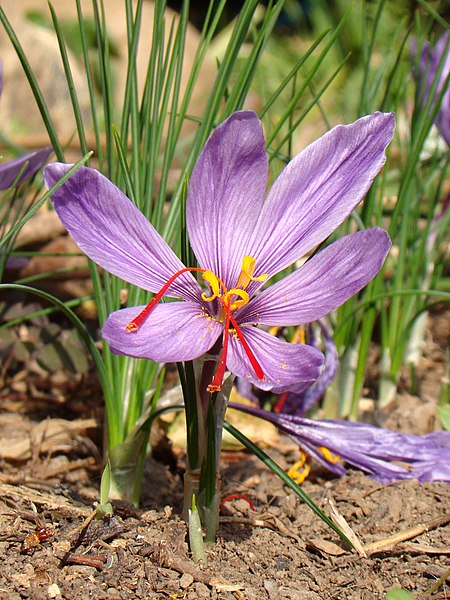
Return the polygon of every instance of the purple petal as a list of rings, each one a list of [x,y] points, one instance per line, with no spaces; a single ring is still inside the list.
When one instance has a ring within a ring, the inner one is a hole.
[[[382,482],[416,478],[420,481],[450,481],[450,432],[441,432],[420,436],[400,433],[365,424],[339,421],[317,421],[289,415],[277,414],[253,407],[229,403],[232,407],[265,419],[275,424],[293,439],[319,462],[334,473],[341,475],[346,472],[342,465],[328,461],[320,450],[323,446],[346,462],[371,474]],[[406,464],[405,468],[390,461],[398,461]]]
[[[429,98],[430,91],[437,77],[438,79],[434,94],[437,99],[443,90],[443,85],[447,85],[441,99],[441,104],[435,120],[436,125],[445,141],[450,147],[450,83],[447,79],[450,72],[450,34],[447,30],[439,39],[433,48],[428,41],[422,46],[420,59],[419,70],[417,76],[421,104],[425,105]],[[415,39],[411,49],[413,61],[417,53],[417,43]]]
[[[434,76],[439,76],[439,82],[435,92],[438,97],[446,83],[446,89],[442,97],[439,111],[436,117],[436,125],[445,141],[450,147],[450,82],[448,79],[450,72],[450,32],[446,31],[441,37],[436,44],[432,53],[430,71],[434,71]]]
[[[255,374],[244,348],[236,336],[232,335],[230,339],[230,345],[227,360],[227,367],[233,373],[252,382],[255,386],[265,390],[296,385],[298,389],[307,387],[319,377],[324,361],[323,353],[309,345],[290,344],[260,329],[243,326],[242,332],[264,373],[265,381],[260,381]]]
[[[0,163],[0,190],[5,190],[12,186],[14,181],[15,185],[19,185],[34,175],[43,165],[51,154],[53,150],[51,147],[44,147],[44,148],[31,152],[8,162]],[[21,172],[21,174],[16,183],[15,180]]]
[[[141,326],[138,331],[129,333],[125,331],[126,326],[137,316],[144,307],[140,306],[123,309],[112,313],[105,322],[102,332],[102,337],[110,344],[112,352],[139,358],[145,358],[158,362],[175,362],[192,360],[207,352],[215,342],[223,330],[223,326],[213,319],[207,317],[201,309],[201,305],[194,302],[172,302],[157,305]]]
[[[394,128],[394,113],[376,113],[360,119],[349,125],[338,125],[304,150],[287,165],[273,186],[264,204],[257,224],[250,252],[255,259],[259,271],[273,275],[294,262],[322,241],[341,224],[366,194],[373,180],[385,162],[385,148],[392,139]],[[254,291],[258,286],[250,283],[249,291]]]
[[[319,321],[318,324],[322,334],[323,342],[325,349],[325,361],[323,370],[318,379],[304,391],[297,391],[297,389],[289,390],[282,408],[281,412],[285,414],[290,414],[300,416],[308,411],[319,402],[334,379],[338,369],[339,363],[339,359],[336,347],[332,338],[328,333],[325,327]]]
[[[379,272],[390,246],[390,240],[388,234],[380,228],[372,228],[343,237],[320,252],[297,270],[265,290],[242,309],[238,315],[239,322],[253,323],[269,325],[293,325],[304,324],[319,319],[339,306],[364,287]]]
[[[28,264],[29,260],[28,258],[23,257],[7,256],[4,266],[5,270],[19,270],[23,268]],[[2,258],[1,255],[6,251],[0,247],[0,262]]]
[[[190,180],[186,214],[190,243],[200,265],[219,276],[228,288],[235,287],[241,270],[242,260],[247,253],[248,241],[253,231],[264,197],[267,181],[268,166],[261,123],[254,112],[236,112],[220,125],[210,137],[197,161]]]
[[[185,267],[164,240],[134,204],[113,184],[96,170],[82,166],[53,194],[52,201],[60,219],[82,251],[97,264],[125,281],[152,292],[158,292],[172,275]],[[201,290],[189,272],[177,278],[165,295],[174,297],[181,296],[193,299],[197,298]],[[70,165],[59,163],[53,163],[44,170],[44,178],[48,188],[52,187],[69,169]]]

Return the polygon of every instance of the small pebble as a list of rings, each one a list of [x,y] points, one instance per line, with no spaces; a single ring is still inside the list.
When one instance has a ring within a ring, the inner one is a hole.
[[[60,589],[56,583],[52,583],[48,588],[47,591],[49,598],[61,598],[62,595]]]
[[[195,591],[197,595],[197,598],[210,598],[210,593],[208,587],[204,584],[200,582],[196,582],[195,585]]]
[[[187,573],[185,573],[181,576],[179,584],[181,588],[184,589],[188,588],[194,581],[194,579],[192,575]]]

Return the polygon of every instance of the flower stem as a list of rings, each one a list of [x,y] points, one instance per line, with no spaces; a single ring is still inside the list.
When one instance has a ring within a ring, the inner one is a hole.
[[[220,456],[224,421],[227,406],[232,387],[233,377],[229,377],[223,384],[219,392],[211,394],[206,424],[207,449],[201,473],[199,496],[199,508],[206,534],[205,539],[206,543],[211,544],[215,541],[218,526],[219,514],[221,481],[220,472]]]
[[[207,424],[207,450],[201,473],[200,484],[199,504],[202,518],[206,531],[206,536],[205,541],[208,543],[214,543],[218,525],[218,514],[220,494],[220,467],[218,457],[218,449],[220,455],[221,437],[217,440],[216,432],[217,420],[216,409],[218,392],[211,395],[211,401],[208,413]],[[217,449],[217,442],[220,443]]]

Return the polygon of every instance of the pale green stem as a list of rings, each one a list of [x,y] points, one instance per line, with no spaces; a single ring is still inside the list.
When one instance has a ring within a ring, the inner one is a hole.
[[[393,374],[392,371],[392,363],[390,350],[388,346],[385,346],[382,351],[380,363],[379,401],[378,399],[378,404],[381,409],[389,405],[394,400],[397,388],[399,373]]]
[[[356,370],[358,360],[360,343],[360,337],[359,335],[353,345],[349,345],[346,350],[342,359],[340,369],[337,386],[338,386],[338,390],[340,403],[339,414],[343,417],[350,415],[352,411],[352,408],[354,393]]]

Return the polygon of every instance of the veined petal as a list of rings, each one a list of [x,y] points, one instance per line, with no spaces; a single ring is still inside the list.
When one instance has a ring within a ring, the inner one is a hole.
[[[335,309],[360,290],[378,273],[390,248],[390,239],[387,233],[379,228],[372,228],[343,237],[320,252],[295,271],[270,287],[255,298],[238,313],[238,322],[272,325],[296,325],[308,323],[317,320]]]
[[[255,113],[242,111],[233,114],[214,131],[206,144],[197,161],[190,180],[186,211],[187,225],[191,246],[202,268],[208,269],[221,278],[228,288],[234,287],[240,274],[242,262],[264,198],[267,181],[268,167],[264,138],[261,123]]]
[[[230,335],[230,345],[227,360],[227,367],[234,374],[250,381],[256,386],[265,390],[294,385],[299,390],[310,385],[319,377],[324,361],[324,356],[320,351],[310,345],[291,344],[279,339],[260,329],[243,326],[241,331],[262,369],[266,378],[262,382],[256,377],[245,350],[236,335]]]
[[[450,481],[450,432],[435,432],[421,436],[401,433],[362,423],[306,419],[297,416],[271,412],[247,405],[230,402],[230,406],[273,423],[294,440],[307,452],[326,468],[338,475],[346,474],[342,464],[329,462],[320,448],[326,448],[344,461],[371,474],[377,479],[384,482],[417,478],[421,481]],[[403,467],[395,462],[404,463]]]
[[[158,292],[172,275],[182,269],[184,265],[145,217],[129,199],[113,184],[95,169],[81,167],[53,194],[52,201],[56,211],[62,222],[77,244],[94,262],[113,274],[128,282],[151,292]],[[165,295],[175,297],[181,296],[193,299],[199,296],[200,288],[189,272],[178,277]],[[44,174],[45,181],[48,188],[52,186],[66,173],[70,166],[62,163],[54,163],[46,167]]]
[[[139,358],[145,358],[158,362],[175,362],[192,360],[205,353],[210,349],[223,330],[221,325],[202,311],[200,303],[190,302],[172,302],[157,305],[137,331],[129,333],[125,329],[127,325],[144,307],[140,306],[123,309],[112,313],[105,322],[102,332],[102,336],[110,345],[112,352]]]
[[[6,190],[13,184],[17,176],[21,173],[16,185],[19,185],[28,179],[40,169],[53,151],[52,147],[45,147],[43,148],[29,153],[10,161],[0,163],[0,190]]]
[[[443,93],[439,110],[436,116],[435,122],[442,136],[448,145],[450,145],[450,85],[447,80],[450,72],[450,34],[447,30],[439,39],[433,48],[429,42],[425,42],[421,50],[419,70],[417,76],[419,89],[420,101],[425,105],[429,97],[430,91],[436,78],[439,79],[434,93],[436,101],[442,92],[443,86],[447,83],[445,90]],[[413,40],[411,51],[413,60],[417,53],[417,41]],[[432,106],[436,103],[433,101]]]
[[[339,226],[366,194],[373,180],[385,162],[385,148],[392,139],[394,128],[394,113],[374,113],[348,125],[338,125],[304,150],[291,161],[277,179],[263,205],[249,252],[255,259],[259,269],[270,276],[290,265],[321,242]],[[257,289],[258,285],[253,283],[249,287],[249,293]]]
[[[323,324],[319,320],[317,323],[320,328],[322,335],[325,354],[325,360],[324,367],[318,379],[310,386],[305,390],[299,392],[295,389],[289,389],[280,413],[289,414],[300,416],[309,411],[312,407],[316,405],[323,396],[335,377],[339,366],[339,357],[336,347],[332,338]]]

